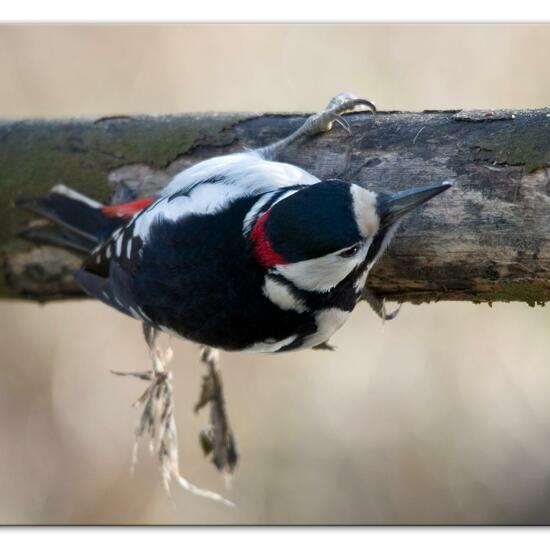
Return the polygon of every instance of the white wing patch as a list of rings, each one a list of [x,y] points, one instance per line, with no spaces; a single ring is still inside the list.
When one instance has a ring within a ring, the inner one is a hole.
[[[177,175],[163,191],[157,200],[145,209],[137,213],[123,226],[114,231],[109,239],[98,245],[92,252],[89,261],[95,264],[94,273],[101,273],[102,266],[106,275],[109,269],[108,264],[113,260],[120,261],[124,268],[132,271],[136,267],[142,252],[142,247],[148,240],[153,223],[160,220],[175,221],[194,214],[211,214],[224,210],[228,205],[241,198],[258,196],[256,213],[259,213],[266,195],[271,196],[275,192],[290,186],[308,185],[320,181],[316,177],[293,165],[265,160],[254,151],[212,158],[199,163]],[[58,188],[59,192],[72,193],[75,197],[77,193]],[[289,189],[287,193],[282,194],[280,199],[297,190]],[[250,217],[247,222],[252,223],[254,217]]]
[[[314,184],[320,179],[293,165],[264,160],[256,152],[247,152],[212,158],[199,163],[185,170],[176,176],[163,191],[159,200],[134,217],[134,236],[138,236],[146,243],[152,222],[161,219],[172,221],[180,220],[186,216],[196,214],[211,214],[224,210],[229,204],[242,197],[268,194],[289,186]]]
[[[119,258],[121,257],[122,249],[123,234],[119,234],[116,239],[115,244],[116,245],[115,252],[115,256]]]
[[[224,185],[230,185],[242,188],[243,196],[259,194],[292,185],[306,185],[318,182],[320,180],[301,168],[289,164],[266,160],[253,150],[248,152],[240,153],[217,157],[203,161],[183,171],[174,177],[162,192],[162,196],[170,196],[176,193],[180,193],[192,188],[199,182],[221,177]]]
[[[229,204],[238,198],[247,195],[237,186],[231,186],[220,183],[204,183],[191,190],[188,195],[182,195],[164,199],[160,204],[161,208],[156,209],[151,213],[169,221],[176,221],[182,217],[194,214],[213,214],[224,209]]]

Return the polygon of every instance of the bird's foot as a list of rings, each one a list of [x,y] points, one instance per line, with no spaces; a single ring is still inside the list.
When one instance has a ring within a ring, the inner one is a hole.
[[[132,376],[150,382],[149,386],[141,396],[134,402],[133,406],[141,407],[142,411],[137,423],[134,433],[134,443],[132,455],[132,472],[137,462],[139,445],[143,437],[149,436],[149,449],[152,454],[156,454],[159,460],[162,477],[166,491],[170,494],[170,484],[173,479],[182,487],[193,494],[221,502],[226,505],[233,506],[231,502],[214,492],[197,487],[180,475],[179,468],[177,431],[174,412],[174,403],[172,383],[172,374],[166,369],[173,356],[172,348],[168,347],[164,350],[157,344],[157,331],[144,324],[144,335],[150,350],[153,366],[152,371],[138,372],[112,372],[120,376]]]
[[[347,121],[342,115],[353,112],[369,110],[375,115],[376,111],[375,104],[368,100],[359,98],[350,93],[345,92],[339,94],[331,99],[325,110],[310,116],[306,121],[300,130],[303,136],[312,136],[324,132],[330,131],[335,123],[341,125],[351,135],[351,127]]]
[[[385,299],[381,298],[369,289],[366,286],[363,290],[362,297],[370,306],[377,315],[381,318],[383,322],[392,320],[396,318],[400,311],[402,304],[399,304],[394,311],[388,313],[385,306]]]
[[[225,401],[221,376],[217,369],[218,351],[205,346],[201,350],[201,361],[207,368],[207,374],[203,378],[200,397],[194,409],[196,413],[210,402],[210,424],[201,431],[200,438],[201,446],[206,456],[212,454],[212,461],[219,470],[228,476],[232,474],[237,464],[238,457],[233,433],[231,429],[225,407]]]
[[[264,159],[275,160],[281,158],[287,148],[298,140],[331,130],[335,122],[342,126],[351,135],[351,128],[348,122],[342,115],[353,112],[368,110],[375,114],[376,110],[375,104],[368,100],[359,98],[350,93],[341,93],[331,99],[331,100],[324,110],[308,117],[301,127],[288,136],[272,144],[256,150]]]

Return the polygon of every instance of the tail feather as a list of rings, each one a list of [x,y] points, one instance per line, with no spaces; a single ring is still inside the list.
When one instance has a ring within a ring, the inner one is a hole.
[[[55,186],[49,194],[43,197],[16,200],[17,206],[31,211],[49,220],[95,245],[112,233],[120,224],[117,220],[106,217],[101,210],[102,205],[74,191],[63,186]]]
[[[27,228],[19,233],[22,238],[35,243],[52,245],[65,248],[85,257],[91,252],[90,241],[83,239],[72,233],[56,227],[44,225],[40,225]]]
[[[41,197],[16,200],[16,206],[29,210],[36,214],[53,222],[55,226],[44,226],[27,228],[22,234],[25,239],[61,246],[80,253],[88,253],[111,234],[116,229],[125,223],[125,220],[106,216],[102,211],[103,205],[77,192],[59,184],[53,188],[48,195]]]

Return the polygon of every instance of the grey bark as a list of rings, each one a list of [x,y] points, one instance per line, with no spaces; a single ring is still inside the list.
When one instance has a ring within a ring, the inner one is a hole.
[[[355,182],[374,190],[394,191],[452,180],[456,185],[407,218],[399,231],[392,246],[370,275],[369,285],[374,292],[391,300],[418,302],[440,300],[499,301],[519,300],[532,305],[550,300],[550,109],[508,112],[453,111],[413,113],[381,113],[375,117],[361,113],[347,116],[353,132],[350,137],[341,129],[306,140],[288,151],[285,161],[301,166],[322,178],[339,178]],[[33,246],[17,237],[19,231],[33,222],[28,214],[15,210],[13,200],[45,193],[54,185],[61,182],[105,202],[121,201],[129,188],[141,196],[150,195],[163,186],[176,172],[205,158],[267,144],[290,133],[304,121],[304,115],[270,114],[206,114],[165,117],[120,117],[92,120],[44,121],[4,121],[0,127],[0,296],[43,300],[81,296],[70,275],[79,262],[69,253],[45,246]]]

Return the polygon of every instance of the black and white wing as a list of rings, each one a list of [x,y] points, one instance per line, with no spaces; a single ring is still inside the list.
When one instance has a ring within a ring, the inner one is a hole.
[[[186,216],[214,214],[223,210],[240,198],[259,195],[257,207],[252,209],[247,219],[274,193],[280,194],[286,188],[293,189],[318,182],[318,178],[293,165],[266,160],[253,151],[212,158],[197,164],[177,175],[160,194],[155,202],[133,216],[133,218],[92,251],[75,277],[79,285],[89,294],[120,311],[143,321],[151,322],[132,295],[132,280],[138,272],[143,249],[147,244],[152,224],[157,223],[182,221]]]
[[[190,194],[199,187],[209,188],[218,186],[231,187],[233,193],[241,193],[240,196],[249,195],[258,195],[286,187],[300,185],[307,185],[316,183],[320,180],[308,172],[294,165],[264,159],[256,150],[212,158],[201,162],[181,172],[165,187],[161,194],[163,196],[172,196],[176,194]]]
[[[149,214],[156,203],[152,205],[139,212],[125,225],[116,230],[110,237],[93,250],[83,263],[82,268],[75,273],[75,280],[87,293],[116,309],[139,320],[151,322],[136,302],[132,294],[132,279],[138,270],[143,244],[143,240],[137,229],[138,222]]]

